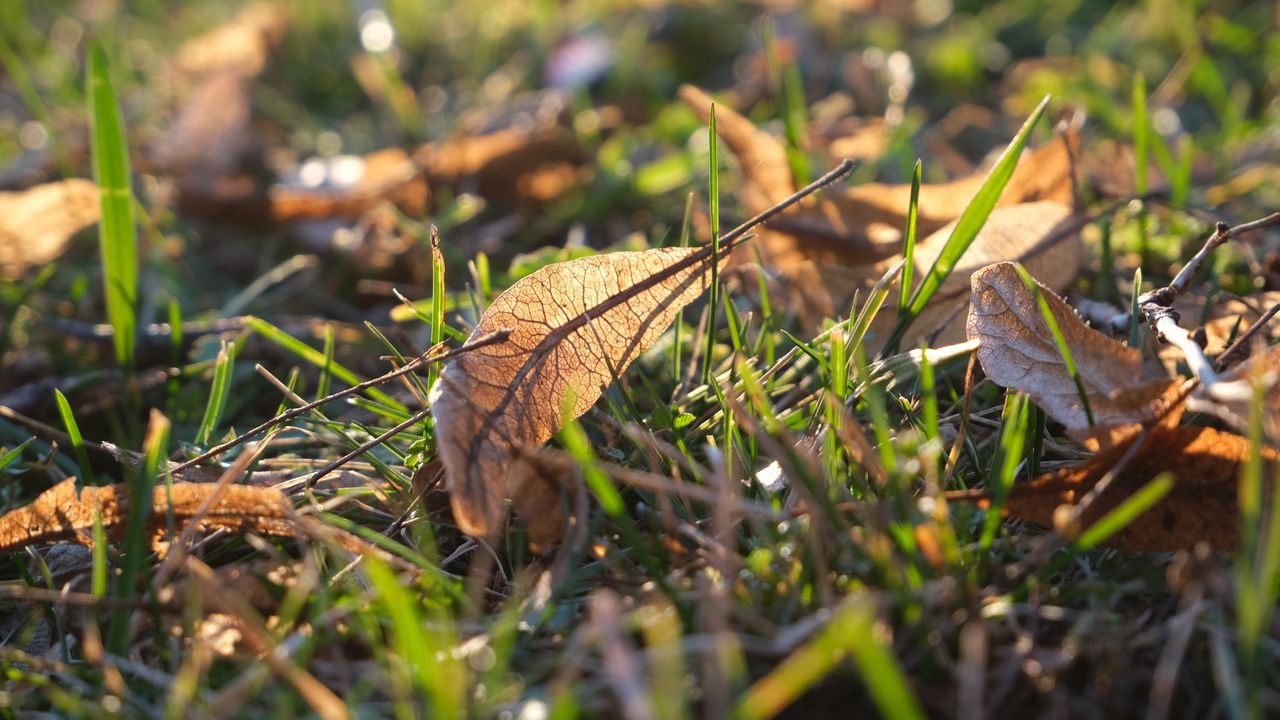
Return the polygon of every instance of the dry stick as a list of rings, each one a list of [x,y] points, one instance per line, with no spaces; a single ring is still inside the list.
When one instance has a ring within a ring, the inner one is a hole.
[[[276,416],[231,440],[216,446],[197,456],[173,468],[173,472],[179,472],[227,451],[261,434],[275,425],[289,421],[329,402],[364,390],[408,373],[432,363],[437,363],[494,343],[505,341],[510,334],[510,330],[499,330],[479,338],[456,349],[433,357],[421,356],[407,363],[404,367],[331,394]]]
[[[406,420],[380,435],[364,443],[347,454],[325,466],[308,477],[305,484],[307,488],[312,487],[318,480],[368,451],[423,420],[432,410],[428,407],[419,411]]]

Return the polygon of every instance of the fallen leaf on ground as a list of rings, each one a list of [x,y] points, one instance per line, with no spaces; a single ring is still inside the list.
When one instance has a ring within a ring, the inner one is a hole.
[[[1019,261],[1044,285],[1059,291],[1075,280],[1082,258],[1083,250],[1075,219],[1068,207],[1057,202],[1043,201],[996,208],[949,276],[915,321],[902,342],[902,347],[914,347],[923,339],[930,339],[933,346],[947,346],[966,340],[965,319],[971,292],[971,276],[990,264],[1005,261]],[[929,271],[950,238],[955,226],[954,221],[920,241],[914,255],[914,279],[923,278]],[[882,310],[882,323],[895,318],[894,304]]]
[[[586,155],[573,132],[567,128],[555,126],[532,131],[509,129],[473,136],[463,135],[423,146],[414,153],[425,169],[429,181],[434,185],[445,183],[466,189],[466,182],[475,182],[475,192],[486,198],[510,200],[520,198],[543,202],[553,199],[578,180],[578,169],[586,160]]]
[[[175,54],[171,64],[175,72],[198,75],[214,72],[232,71],[244,77],[256,76],[263,68],[271,50],[283,37],[288,25],[288,15],[283,6],[275,3],[261,2],[248,5],[239,12],[232,21],[188,41]]]
[[[840,301],[881,274],[874,267],[860,272],[838,272],[839,267],[866,265],[890,258],[900,251],[912,192],[909,184],[868,183],[830,194],[775,221],[762,231],[753,247],[738,250],[734,263],[753,262],[756,247],[770,270],[790,280],[809,313],[830,315],[833,301]],[[795,190],[782,140],[756,128],[750,121],[722,105],[716,105],[717,132],[738,159],[745,177],[740,200],[749,212],[758,213]],[[1024,154],[998,203],[998,207],[1044,200],[1070,205],[1074,196],[1070,160],[1079,143],[1075,131],[1070,131],[1061,138]],[[985,171],[952,182],[920,186],[918,232],[925,237],[959,217],[985,179]],[[681,99],[707,123],[713,100],[703,91],[687,84],[679,89]],[[827,286],[825,299],[814,290]]]
[[[361,157],[348,156],[320,168],[324,177],[316,188],[300,184],[277,184],[266,190],[248,176],[210,178],[206,185],[184,188],[179,200],[179,209],[188,214],[242,224],[282,223],[329,218],[353,219],[384,203],[392,203],[409,215],[417,216],[425,211],[429,191],[420,165],[399,148],[390,148]]]
[[[483,536],[495,530],[505,516],[504,500],[514,497],[517,512],[534,520],[558,505],[559,489],[540,481],[528,462],[517,457],[517,447],[539,445],[553,436],[565,420],[578,417],[594,404],[605,387],[661,335],[684,306],[704,293],[709,285],[709,261],[682,267],[699,249],[665,248],[594,256],[547,266],[518,281],[493,301],[473,333],[473,339],[504,329],[512,331],[508,339],[459,356],[445,367],[430,396],[440,454],[445,466],[455,517],[465,533]],[[532,538],[540,544],[553,540],[545,536]],[[663,271],[673,272],[666,280],[656,280]],[[541,523],[543,532],[552,533],[551,524]]]
[[[1069,433],[1078,438],[1089,435],[1091,425],[1083,402],[1035,296],[1010,261],[984,267],[972,276],[972,297],[967,324],[968,338],[980,341],[977,356],[985,373],[997,384],[1025,392],[1050,416],[1064,425]],[[1172,381],[1162,380],[1147,384],[1142,381],[1143,361],[1142,354],[1085,325],[1072,308],[1051,289],[1037,281],[1038,291],[1047,303],[1071,353],[1097,427],[1112,427],[1149,423],[1165,409],[1158,400],[1166,396]]]
[[[150,158],[165,172],[175,176],[180,189],[198,187],[212,182],[212,178],[227,176],[243,171],[252,154],[255,143],[250,127],[251,114],[247,80],[238,73],[229,71],[214,74],[201,81],[184,102],[170,127],[151,149]]]
[[[1080,519],[1080,529],[1088,528],[1160,473],[1171,472],[1176,480],[1170,493],[1103,544],[1113,547],[1142,552],[1161,552],[1188,549],[1203,541],[1222,551],[1233,551],[1238,543],[1237,487],[1240,470],[1251,454],[1248,440],[1241,436],[1203,427],[1156,427],[1138,441],[1143,444],[1106,489],[1093,500]],[[1133,440],[1100,453],[1081,465],[1045,474],[1028,484],[1014,486],[1005,504],[1006,515],[1051,528],[1059,507],[1077,505],[1129,450]],[[979,501],[982,505],[990,504],[985,495],[962,491],[948,494],[949,501]],[[1264,458],[1273,469],[1280,456],[1274,449],[1263,447]],[[1273,478],[1274,470],[1264,470],[1263,477]]]
[[[127,515],[128,491],[124,485],[81,488],[78,498],[74,479],[67,479],[41,494],[29,505],[12,511],[0,518],[0,552],[7,552],[31,545],[65,542],[91,544],[91,534],[95,516],[100,514],[107,538],[112,542],[122,540]],[[293,506],[282,492],[271,488],[242,485],[222,487],[216,499],[201,521],[201,528],[275,535],[294,535]],[[154,487],[148,531],[157,537],[166,532],[167,517],[173,516],[179,529],[197,513],[207,497],[219,487],[215,484],[173,483],[170,503],[170,489],[162,485]]]
[[[19,192],[0,192],[0,278],[10,279],[21,275],[27,268],[39,266],[55,260],[64,252],[70,239],[80,230],[97,222],[100,216],[99,192],[94,182],[82,179],[70,179],[41,185]]]

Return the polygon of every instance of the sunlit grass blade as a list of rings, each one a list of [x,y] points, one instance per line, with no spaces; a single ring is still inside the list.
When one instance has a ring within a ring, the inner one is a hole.
[[[925,717],[908,682],[892,653],[875,630],[875,607],[866,597],[855,596],[848,599],[834,610],[830,623],[807,644],[794,652],[779,665],[752,685],[740,699],[730,715],[738,720],[754,720],[774,717],[827,676],[847,658],[852,657],[873,700],[884,717],[903,720]]]
[[[1133,348],[1139,348],[1143,323],[1139,300],[1141,296],[1142,281],[1142,268],[1138,267],[1135,272],[1131,287],[1129,333],[1129,346]]]
[[[1135,161],[1134,189],[1139,198],[1148,192],[1148,169],[1150,150],[1150,121],[1147,109],[1147,96],[1145,76],[1139,72],[1134,75],[1131,95],[1133,116],[1133,138]],[[1146,264],[1149,254],[1149,240],[1146,219],[1145,205],[1138,213],[1136,219],[1139,237],[1139,252],[1142,265]]]
[[[326,368],[326,362],[323,354],[268,322],[256,317],[249,317],[245,323],[248,327],[268,340],[293,353],[318,368]],[[376,388],[371,388],[366,391],[369,397],[392,408],[401,413],[408,413],[408,407]],[[351,385],[356,385],[362,382],[357,375],[339,363],[334,362],[329,365],[329,370],[333,376]]]
[[[23,441],[0,456],[0,472],[18,459],[26,448],[28,447],[37,439],[33,436]]]
[[[1165,472],[1150,481],[1081,533],[1074,543],[1075,550],[1086,551],[1096,546],[1126,527],[1135,519],[1155,505],[1173,489],[1175,482],[1173,475]]]
[[[236,352],[236,344],[224,342],[217,356],[213,380],[205,410],[195,438],[195,444],[202,446],[208,445],[220,420],[231,391]]]
[[[90,105],[91,142],[94,177],[100,189],[101,214],[99,236],[108,319],[113,329],[113,342],[117,363],[131,369],[134,360],[137,326],[138,248],[134,219],[129,154],[120,111],[109,76],[105,53],[100,43],[94,43],[90,51],[87,92]]]
[[[802,136],[808,124],[803,82],[800,72],[799,64],[795,62],[783,63],[778,50],[775,25],[770,18],[763,23],[763,33],[768,69],[774,96],[781,101],[787,158],[793,179],[797,186],[807,184],[811,178],[811,168],[802,146]]]
[[[712,254],[711,259],[711,278],[709,294],[709,310],[706,343],[703,366],[703,383],[709,385],[712,381],[713,354],[715,342],[715,329],[719,299],[719,285],[718,281],[720,220],[719,208],[718,153],[718,140],[716,124],[715,104],[711,105],[708,129],[709,147],[709,208],[711,231]]]
[[[914,252],[917,239],[918,227],[918,213],[919,195],[922,176],[922,161],[918,159],[914,168],[903,253],[904,261],[900,286],[899,307],[906,307],[909,302],[914,265]],[[895,347],[890,351],[896,351]]]
[[[78,483],[78,487],[95,484],[91,467],[82,435],[69,402],[60,390],[55,389],[55,398],[60,416],[71,442],[73,452],[79,465],[81,475]]]
[[[144,442],[144,461],[142,467],[135,470],[128,481],[128,504],[120,574],[116,578],[113,596],[123,600],[137,597],[136,582],[150,548],[150,537],[147,531],[147,524],[151,513],[154,482],[168,456],[170,422],[161,412],[153,410]],[[132,610],[127,604],[123,604],[113,611],[106,643],[107,649],[112,653],[122,657],[127,654],[129,639],[129,627]]]
[[[419,609],[422,605],[384,561],[372,552],[364,556],[364,573],[376,595],[376,604],[379,616],[389,622],[388,642],[403,665],[399,669],[407,675],[405,679],[427,697],[435,717],[454,717],[464,713],[467,703],[467,674],[460,658],[454,654],[457,640],[453,624],[443,612],[437,612],[425,623]]]
[[[999,158],[959,218],[954,229],[933,265],[914,292],[909,302],[900,308],[898,322],[884,348],[896,348],[907,330],[944,282],[977,236],[994,208],[1001,194],[1011,178],[1018,161],[1030,138],[1031,132],[1047,109],[1051,97],[1046,95]]]
[[[1022,456],[1029,416],[1029,402],[1027,396],[1021,393],[1011,393],[1006,398],[1002,420],[1002,428],[997,456],[993,458],[987,482],[987,486],[991,499],[980,540],[980,546],[984,553],[989,549],[999,527],[1004,505],[1012,488]]]
[[[1075,385],[1090,427],[1095,424],[1095,420],[1088,395],[1085,389],[1071,350],[1051,309],[1035,281],[1026,269],[1021,264],[1015,264],[1015,269],[1027,288],[1035,297],[1046,324],[1049,328],[1067,370]]]

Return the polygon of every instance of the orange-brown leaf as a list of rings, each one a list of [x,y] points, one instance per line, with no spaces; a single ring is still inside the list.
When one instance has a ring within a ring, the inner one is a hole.
[[[1157,427],[1152,429],[1137,452],[1113,481],[1083,513],[1080,526],[1087,528],[1160,473],[1169,472],[1175,476],[1175,486],[1167,496],[1107,541],[1107,545],[1134,551],[1156,552],[1190,548],[1202,541],[1227,552],[1236,548],[1238,541],[1237,489],[1239,474],[1250,453],[1249,442],[1241,436],[1203,427]],[[1015,486],[1005,505],[1007,515],[1050,528],[1059,505],[1076,505],[1121,458],[1132,443],[1125,443],[1103,452],[1079,466],[1046,474],[1026,485]],[[1280,453],[1264,447],[1265,460],[1274,467]],[[1272,477],[1270,470],[1263,477]]]
[[[96,515],[100,514],[108,539],[118,541],[123,535],[129,499],[126,485],[81,488],[78,498],[74,478],[58,484],[36,497],[32,503],[0,517],[0,553],[30,545],[64,542],[91,544],[90,535]],[[280,490],[260,486],[231,485],[223,488],[201,521],[201,528],[291,536],[294,532],[292,504]],[[150,529],[152,533],[163,532],[171,513],[179,528],[194,516],[217,485],[198,483],[173,483],[171,503],[168,488],[161,486],[155,487],[151,500]]]
[[[41,185],[19,192],[0,192],[0,278],[14,278],[30,267],[36,267],[52,261],[61,255],[76,232],[97,222],[100,216],[99,195],[97,185],[85,179],[70,179]]]
[[[972,276],[972,298],[967,325],[968,336],[981,342],[976,354],[986,374],[996,383],[1028,393],[1051,417],[1065,425],[1068,431],[1080,437],[1090,432],[1090,423],[1078,390],[1034,295],[1017,272],[1013,263],[992,264]],[[1169,380],[1144,388],[1142,380],[1143,362],[1141,353],[1089,328],[1063,300],[1049,288],[1038,283],[1039,294],[1045,299],[1071,352],[1096,424],[1103,427],[1149,422],[1166,407],[1157,402],[1169,390]]]
[[[548,509],[550,505],[521,492],[533,474],[516,453],[520,446],[537,446],[553,436],[565,420],[581,415],[595,403],[604,388],[663,333],[681,309],[709,287],[709,261],[675,270],[671,277],[654,285],[654,274],[686,264],[697,249],[666,248],[595,256],[547,266],[514,284],[494,301],[472,334],[474,339],[506,328],[511,331],[508,339],[459,356],[445,367],[430,396],[440,451],[446,469],[455,517],[464,531],[476,536],[493,532],[505,515],[504,500],[523,495],[526,506]],[[626,292],[628,299],[608,309],[601,305]]]

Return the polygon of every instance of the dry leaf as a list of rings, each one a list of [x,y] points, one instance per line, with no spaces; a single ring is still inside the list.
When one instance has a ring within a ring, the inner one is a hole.
[[[1088,434],[1091,426],[1078,390],[1068,372],[1059,349],[1032,291],[1024,284],[1013,263],[1005,262],[985,267],[972,276],[972,297],[967,324],[968,337],[981,342],[976,354],[985,372],[996,383],[1028,393],[1039,406],[1077,438]],[[1151,422],[1163,408],[1157,400],[1168,392],[1170,380],[1146,385],[1142,383],[1143,359],[1141,353],[1089,328],[1055,292],[1037,281],[1039,292],[1048,304],[1073,357],[1096,424],[1104,427]]]
[[[100,515],[109,540],[118,542],[123,536],[127,514],[127,488],[123,485],[82,488],[78,498],[74,479],[67,479],[41,494],[29,505],[10,512],[0,518],[0,552],[7,552],[30,545],[58,542],[89,544],[95,515]],[[282,492],[271,488],[232,484],[223,488],[201,522],[201,528],[221,529],[233,532],[255,532],[273,535],[294,535],[293,506]],[[167,518],[171,515],[180,527],[196,513],[210,494],[218,487],[214,484],[173,483],[171,503],[168,488],[160,485],[153,490],[150,531],[158,535],[166,531]]]
[[[184,44],[175,55],[172,64],[176,72],[194,75],[232,71],[243,77],[256,76],[265,65],[270,51],[283,37],[288,25],[288,15],[280,4],[263,2],[248,5],[229,23],[194,38]]]
[[[509,200],[519,198],[545,202],[557,196],[578,179],[578,168],[586,161],[586,156],[574,133],[567,128],[555,126],[532,131],[509,129],[473,136],[464,135],[420,147],[415,154],[433,185],[442,183],[457,186],[473,181],[479,194],[485,198]]]
[[[900,251],[910,202],[910,184],[869,183],[826,195],[817,202],[771,222],[752,247],[739,250],[733,262],[752,262],[757,248],[770,270],[790,280],[806,309],[820,316],[829,315],[833,300],[842,300],[856,289],[879,277],[885,267],[845,271],[840,266],[863,265],[890,258]],[[757,213],[795,190],[782,141],[756,128],[745,118],[722,106],[716,106],[717,131],[738,159],[746,176],[740,200],[750,213]],[[1043,200],[1069,205],[1073,197],[1071,157],[1079,142],[1075,131],[1069,131],[1063,138],[1024,154],[997,205],[1008,206]],[[917,228],[921,236],[932,234],[959,216],[985,179],[985,171],[948,183],[921,185]],[[687,84],[680,89],[680,98],[706,122],[710,118],[711,98],[704,92]],[[814,291],[825,285],[828,292],[825,299]]]
[[[1083,252],[1074,217],[1068,207],[1052,201],[1043,201],[995,209],[973,242],[942,286],[917,318],[903,341],[903,347],[915,347],[922,338],[930,339],[933,346],[951,345],[966,340],[964,322],[970,296],[971,277],[976,272],[993,263],[1004,261],[1019,261],[1044,284],[1055,290],[1062,290],[1076,278]],[[913,256],[917,281],[927,274],[950,238],[955,226],[954,222],[921,240]],[[896,315],[891,307],[884,310],[882,317],[888,320]]]
[[[150,156],[164,171],[175,176],[179,187],[193,189],[212,183],[212,178],[235,174],[244,170],[255,144],[250,128],[250,106],[247,80],[237,72],[227,71],[214,74],[201,81],[182,106],[171,126],[153,147]]]
[[[1081,528],[1087,528],[1163,471],[1173,473],[1177,482],[1169,494],[1104,544],[1133,551],[1158,552],[1190,548],[1203,541],[1220,550],[1232,551],[1238,543],[1237,485],[1240,469],[1250,456],[1249,442],[1241,436],[1202,427],[1158,427],[1152,429],[1139,449],[1108,488],[1102,491],[1082,515]],[[1077,504],[1130,448],[1128,443],[1106,450],[1080,466],[1045,474],[1031,483],[1015,487],[1005,505],[1006,514],[1046,527],[1054,527],[1054,514],[1059,506]],[[1273,466],[1280,457],[1274,449],[1262,448],[1267,462]],[[1275,474],[1268,469],[1263,476],[1270,479]]]
[[[390,148],[359,158],[345,158],[353,171],[354,178],[340,177],[329,187],[312,188],[279,184],[265,190],[250,177],[214,177],[205,185],[184,188],[179,201],[180,209],[187,214],[218,220],[248,224],[279,223],[338,217],[352,219],[384,203],[392,203],[408,214],[416,216],[425,211],[429,191],[420,166],[401,149]]]
[[[528,462],[517,458],[517,447],[537,446],[552,437],[566,418],[575,418],[590,408],[613,379],[664,332],[683,306],[700,296],[709,286],[709,262],[678,269],[668,280],[655,281],[656,273],[679,267],[699,249],[666,248],[595,256],[547,266],[514,284],[493,302],[474,331],[473,339],[504,329],[512,331],[507,341],[481,347],[448,363],[430,394],[439,447],[446,470],[455,518],[467,534],[485,535],[494,531],[505,516],[504,500],[516,497],[519,511],[550,512],[559,501],[554,488],[532,490],[535,474]]]
[[[99,192],[95,183],[82,179],[71,179],[37,186],[20,192],[0,192],[0,278],[10,279],[21,275],[26,269],[53,261],[63,253],[70,239],[80,230],[97,222],[100,216]]]

